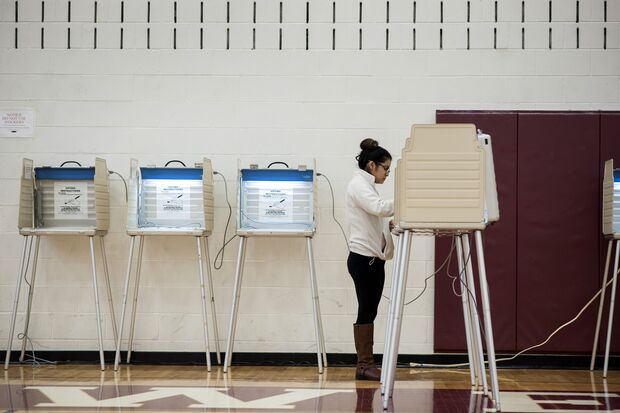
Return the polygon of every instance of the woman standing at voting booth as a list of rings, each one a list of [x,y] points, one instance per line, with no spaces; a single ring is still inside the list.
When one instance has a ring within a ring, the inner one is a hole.
[[[394,200],[383,200],[374,185],[384,183],[389,174],[392,158],[389,152],[380,146],[376,140],[368,138],[363,140],[360,145],[361,151],[356,158],[359,168],[354,174],[348,185],[346,195],[346,207],[349,224],[349,237],[348,246],[350,251],[347,262],[348,270],[354,282],[358,303],[357,321],[354,325],[354,337],[357,356],[356,380],[380,380],[380,371],[375,365],[373,357],[373,344],[374,322],[381,297],[385,278],[385,260],[392,258],[394,246],[390,232],[391,223],[388,218],[394,214]]]

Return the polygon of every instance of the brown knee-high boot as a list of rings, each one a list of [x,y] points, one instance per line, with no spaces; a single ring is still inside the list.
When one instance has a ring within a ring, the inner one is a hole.
[[[368,380],[379,381],[381,374],[379,369],[375,365],[373,355],[373,340],[374,324],[354,324],[354,337],[357,354],[357,361],[356,380]]]

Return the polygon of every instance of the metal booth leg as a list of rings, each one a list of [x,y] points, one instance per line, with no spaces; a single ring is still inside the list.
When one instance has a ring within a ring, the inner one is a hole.
[[[29,338],[28,334],[29,332],[29,324],[31,315],[31,311],[33,300],[33,293],[35,284],[37,268],[39,248],[40,244],[40,236],[36,235],[38,236],[34,236],[35,240],[34,254],[32,264],[31,280],[30,281],[28,295],[27,312],[26,310],[25,324],[23,334],[21,353],[19,358],[20,362],[23,362],[25,355],[26,348],[27,342]],[[27,265],[26,270],[23,276],[26,276],[27,270]]]
[[[108,302],[110,312],[110,316],[112,324],[113,335],[114,339],[114,343],[116,343],[118,336],[117,327],[113,302],[113,297],[110,283],[109,270],[106,253],[104,241],[104,236],[99,236],[101,253],[102,257],[102,261],[104,272],[104,277],[106,285]]]
[[[312,262],[315,268],[315,272],[314,279],[315,289],[317,292],[317,302],[316,300],[318,322],[319,328],[320,339],[323,367],[327,367],[328,365],[326,351],[325,338],[322,320],[322,316],[320,304],[320,300],[318,297],[318,283],[316,275],[316,269],[313,258]]]
[[[619,262],[620,254],[620,240],[616,240],[615,244],[615,255],[613,275],[613,279],[610,298],[610,303],[608,321],[608,326],[606,343],[604,363],[603,376],[605,378],[607,377],[609,356],[613,324],[615,302],[617,279]]]
[[[399,274],[397,286],[398,291],[394,305],[395,310],[394,315],[393,326],[390,339],[389,358],[390,362],[388,366],[388,370],[385,377],[385,391],[383,399],[383,407],[385,411],[388,407],[389,401],[392,395],[394,385],[395,375],[402,322],[402,318],[406,288],[412,235],[411,231],[406,230],[403,234],[402,247],[399,266]]]
[[[613,239],[608,240],[608,248],[607,252],[605,268],[604,272],[602,289],[600,299],[597,319],[594,340],[591,358],[590,370],[592,371],[594,368],[599,338],[602,315],[606,290],[606,286],[608,281],[608,277],[609,267],[612,251]]]
[[[135,327],[135,323],[137,311],[138,298],[139,286],[141,274],[141,268],[143,253],[146,237],[144,236],[140,236],[140,241],[138,255],[138,260],[136,268],[136,278],[134,292],[130,330],[128,344],[127,363],[130,363],[133,346],[134,335]]]
[[[478,362],[475,359],[475,354],[473,350],[473,346],[471,326],[471,317],[469,303],[468,289],[466,279],[466,269],[463,254],[462,240],[460,235],[455,235],[452,240],[456,245],[457,256],[460,286],[466,337],[470,374],[471,386],[474,387],[477,385],[477,377],[480,375]]]
[[[320,301],[317,297],[317,310],[319,329],[321,349],[322,358],[323,364],[323,368],[328,366],[327,360],[325,340],[322,318],[320,306]],[[318,293],[318,286],[317,281],[315,275],[315,288]]]
[[[466,262],[465,263],[467,279],[467,283],[470,314],[470,324],[473,332],[472,339],[474,346],[474,359],[477,363],[476,371],[478,372],[477,381],[477,385],[482,386],[484,396],[488,396],[488,385],[484,357],[484,353],[481,329],[481,319],[478,310],[476,295],[476,285],[474,275],[471,251],[469,234],[462,234],[463,251]]]
[[[105,365],[103,347],[103,343],[102,324],[100,306],[99,300],[97,279],[96,270],[96,261],[94,249],[94,237],[89,235],[89,241],[91,258],[93,278],[93,285],[94,291],[96,312],[97,324],[98,337],[99,341],[99,346],[100,360],[101,370],[105,370]]]
[[[391,356],[392,356],[389,351],[392,326],[395,309],[394,305],[396,300],[397,289],[396,287],[398,282],[400,258],[402,242],[402,236],[397,236],[395,247],[395,254],[394,254],[390,295],[389,304],[389,308],[386,323],[383,355],[382,359],[381,378],[381,394],[384,395],[385,391],[386,376]]]
[[[233,292],[233,300],[230,318],[227,341],[227,346],[224,365],[223,368],[223,372],[226,373],[231,364],[232,353],[233,349],[234,340],[238,311],[244,263],[245,259],[245,253],[247,241],[247,237],[241,236],[237,261],[235,281]]]
[[[14,332],[20,293],[21,287],[21,283],[23,278],[25,265],[26,265],[26,258],[28,247],[29,236],[25,236],[24,240],[22,253],[20,267],[17,279],[13,310],[9,332],[7,348],[6,349],[5,362],[4,369],[7,370],[9,366],[12,344]]]
[[[323,366],[326,367],[328,366],[326,350],[325,339],[324,331],[322,322],[322,318],[321,314],[320,305],[318,305],[319,328],[320,335],[321,351],[323,359]]]
[[[207,371],[211,372],[211,363],[209,345],[208,329],[207,320],[207,310],[206,301],[205,284],[203,267],[202,244],[202,237],[196,237],[197,247],[198,262],[199,276],[201,297],[202,307],[202,314],[204,333],[206,356]]]
[[[125,283],[123,297],[123,303],[121,312],[120,323],[116,345],[116,349],[114,366],[114,370],[117,371],[119,366],[120,360],[120,354],[122,335],[124,325],[125,315],[126,310],[130,278],[132,266],[133,253],[135,241],[135,236],[131,236],[130,241],[128,257],[128,262]]]
[[[211,267],[210,260],[208,244],[208,237],[204,237],[204,255],[206,259],[207,267],[207,279],[210,297],[211,311],[216,351],[217,363],[221,365],[221,359],[219,337],[219,332],[217,323],[217,319],[215,301]]]
[[[318,290],[316,280],[316,275],[311,237],[306,237],[306,239],[310,276],[312,296],[313,314],[315,330],[315,336],[317,348],[317,358],[319,374],[323,373],[323,359],[322,352],[320,318],[318,307],[319,300],[318,295]]]
[[[473,413],[482,412],[485,411],[480,409],[481,396],[479,392],[473,392],[473,390],[470,394],[470,401],[468,411],[468,413]]]
[[[498,379],[495,356],[494,340],[491,317],[490,298],[486,274],[486,269],[481,231],[477,230],[475,234],[476,245],[481,295],[485,329],[486,334],[487,356],[493,393],[494,405],[497,411],[501,411],[500,397]]]

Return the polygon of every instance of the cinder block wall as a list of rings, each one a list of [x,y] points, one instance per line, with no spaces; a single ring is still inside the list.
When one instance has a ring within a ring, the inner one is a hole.
[[[433,122],[436,109],[620,109],[620,2],[599,0],[389,0],[256,0],[126,0],[0,0],[0,109],[33,108],[36,112],[36,135],[32,138],[0,138],[0,349],[6,344],[22,242],[16,230],[19,175],[22,157],[31,157],[37,165],[57,165],[68,159],[92,165],[96,155],[107,159],[109,168],[127,176],[130,157],[160,165],[173,158],[192,163],[207,155],[228,179],[228,197],[235,207],[237,161],[261,163],[284,159],[316,159],[317,169],[328,176],[334,185],[336,216],[345,223],[343,195],[361,138],[373,136],[397,157],[412,123]],[[250,239],[237,334],[236,351],[309,352],[314,350],[310,293],[304,240]],[[200,351],[203,347],[194,239],[151,238],[145,246],[135,351]],[[96,330],[87,241],[72,237],[42,240],[30,335],[37,350],[97,349]],[[322,310],[328,352],[354,352],[351,329],[357,301],[346,268],[346,246],[331,216],[332,199],[327,184],[319,180],[318,233],[314,240]],[[122,181],[111,176],[112,229],[106,238],[115,302],[119,310],[127,261],[128,237],[124,232],[125,202]],[[401,353],[432,353],[433,279],[422,297],[407,307]],[[222,270],[213,272],[221,341],[226,337],[237,248],[237,241],[228,245]],[[424,277],[434,271],[433,239],[422,237],[414,241],[408,298],[422,292]],[[208,241],[212,260],[221,246],[227,211],[223,182],[216,177],[216,231]],[[382,348],[386,305],[383,301],[377,323],[377,352]],[[23,288],[17,332],[21,331],[27,292]],[[105,320],[106,348],[113,349],[110,323]],[[393,195],[393,180],[379,189],[387,198]]]

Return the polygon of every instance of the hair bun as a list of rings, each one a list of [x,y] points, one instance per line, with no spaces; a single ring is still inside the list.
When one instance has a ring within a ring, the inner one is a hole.
[[[360,144],[360,148],[364,151],[371,151],[379,147],[379,145],[377,141],[371,138],[365,138]]]

